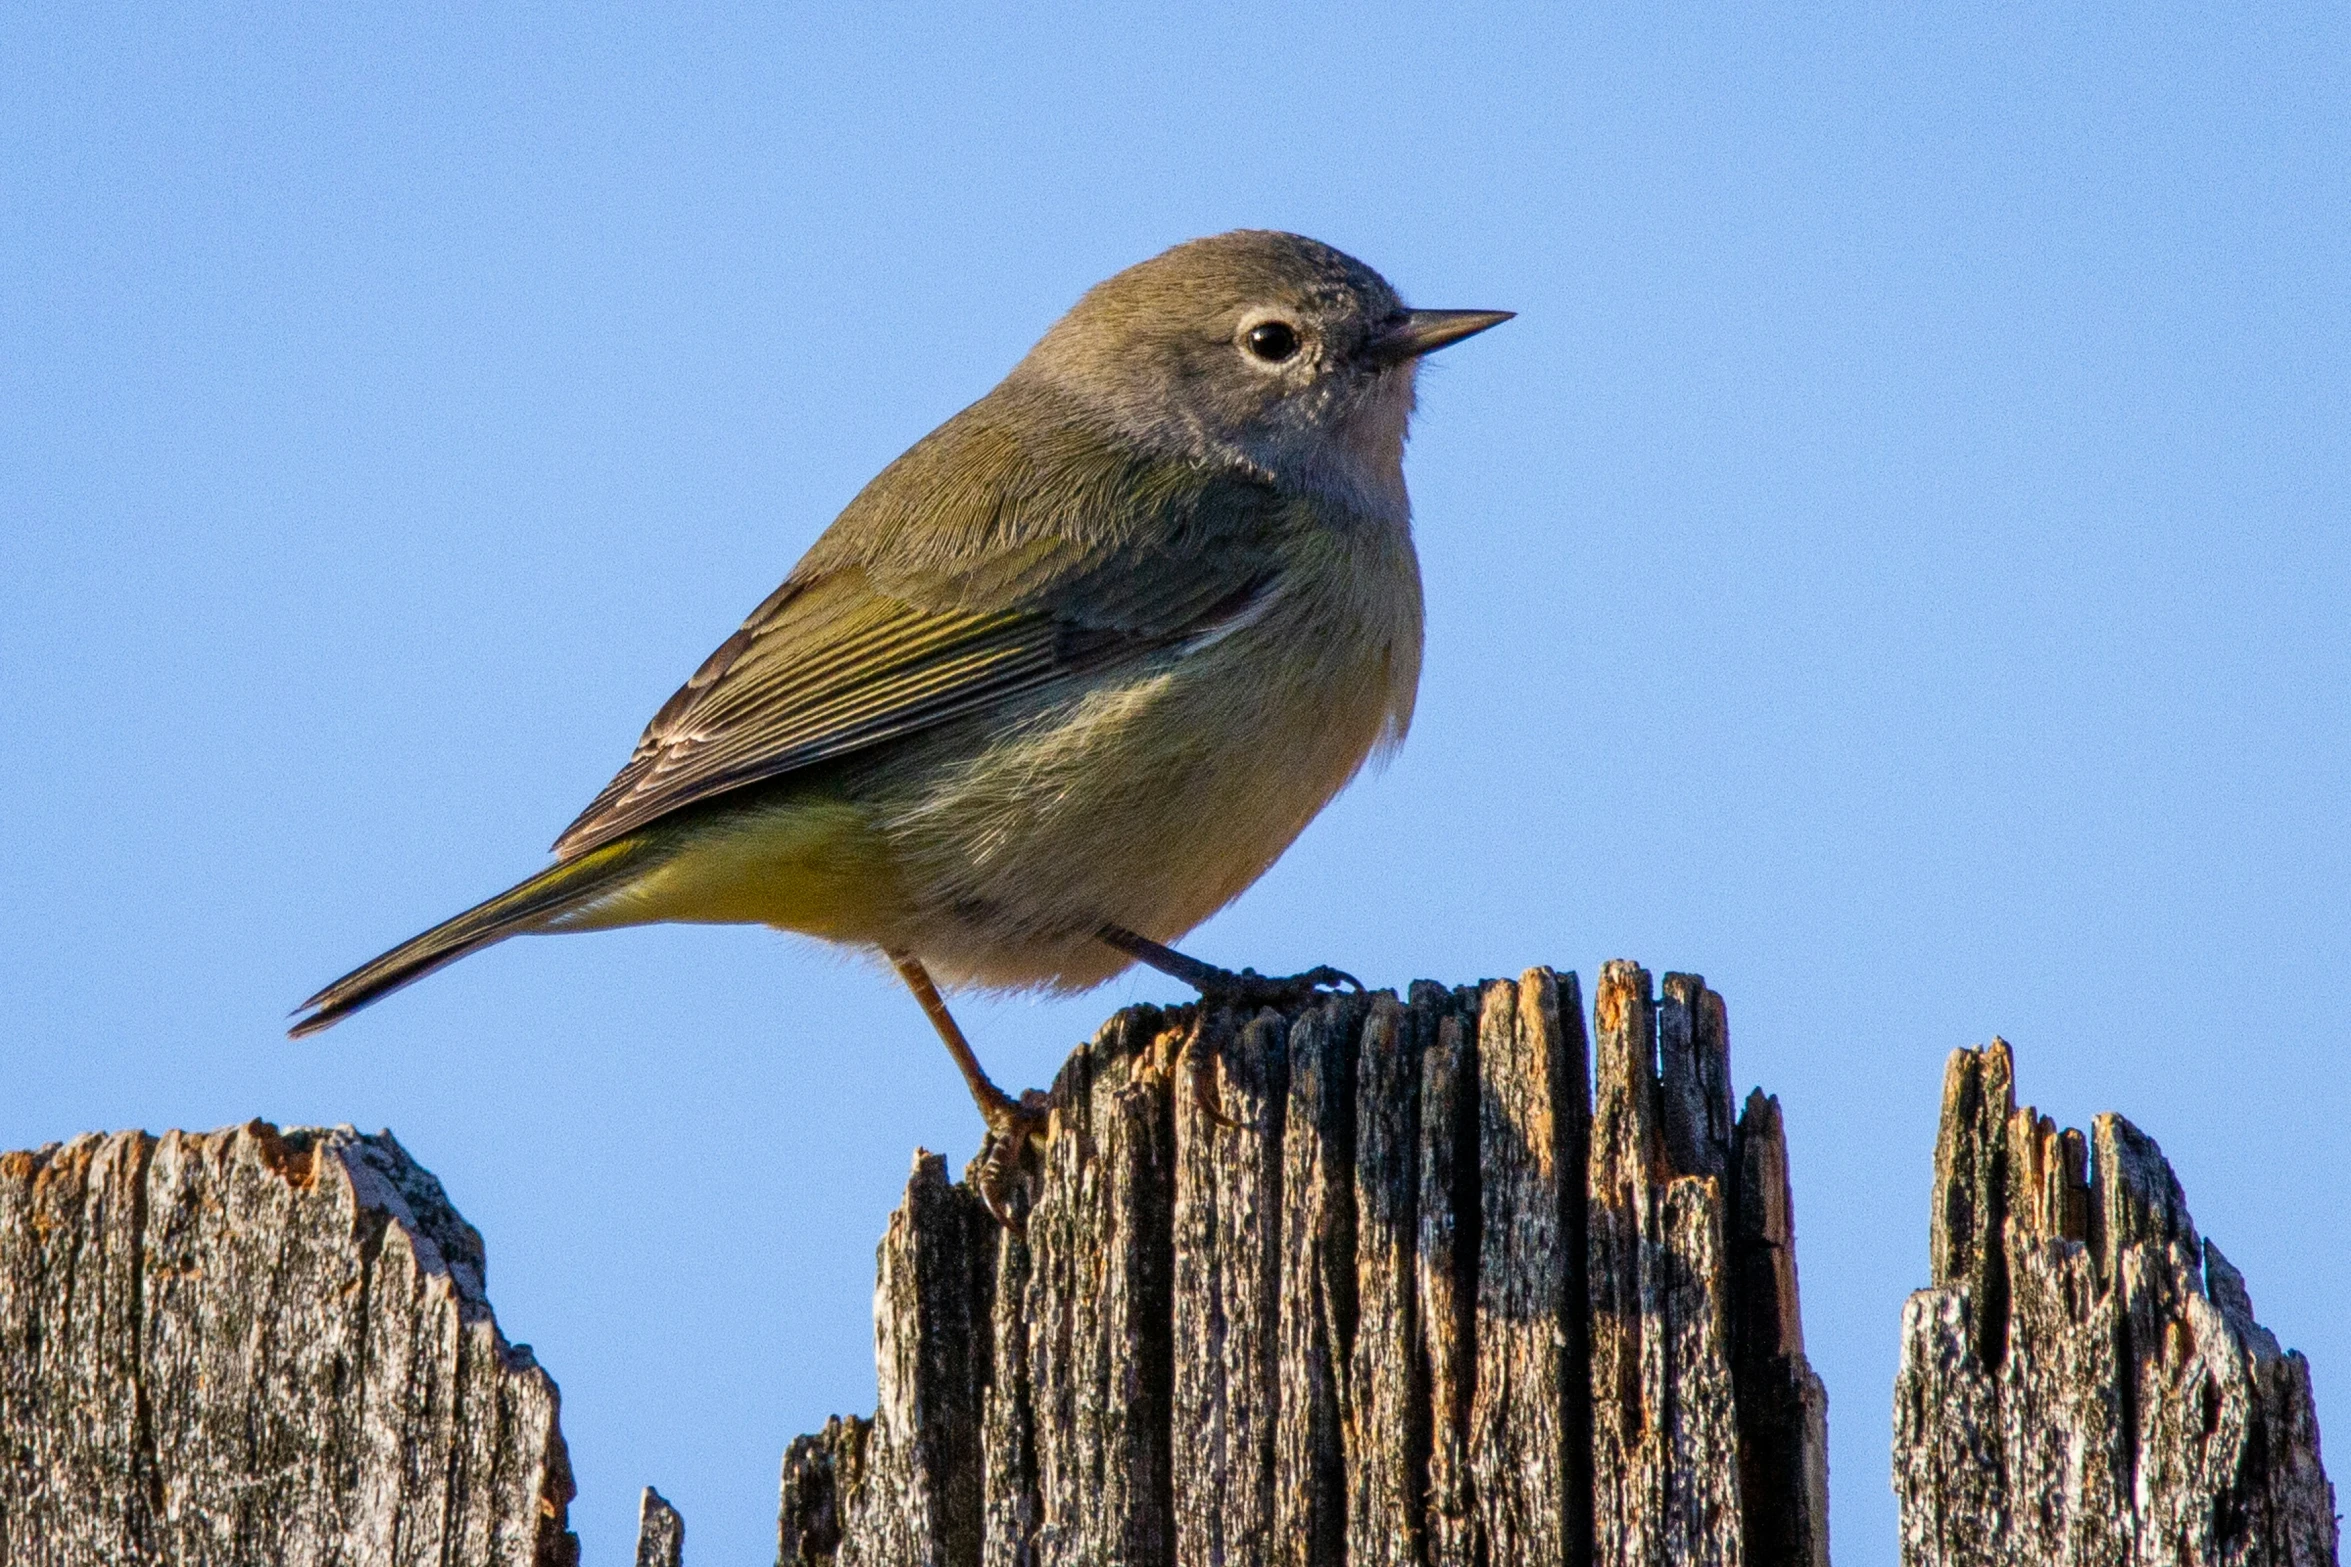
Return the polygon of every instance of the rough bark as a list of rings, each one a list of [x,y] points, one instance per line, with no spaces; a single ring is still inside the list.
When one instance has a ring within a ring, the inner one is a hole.
[[[1349,1371],[1356,1439],[1349,1452],[1347,1556],[1360,1567],[1405,1567],[1420,1560],[1429,1442],[1427,1371],[1420,1352],[1417,1271],[1421,1052],[1410,1030],[1409,1014],[1390,996],[1376,999],[1366,1020],[1356,1067],[1354,1188],[1356,1321]]]
[[[1588,1307],[1584,1289],[1585,1169],[1591,1117],[1587,1047],[1576,980],[1535,969],[1516,984],[1496,980],[1480,987],[1477,1033],[1479,1232],[1469,1454],[1482,1552],[1491,1561],[1585,1562],[1591,1554],[1589,1400],[1583,1361]]]
[[[524,1347],[503,1340],[483,1291],[482,1241],[390,1136],[252,1124],[205,1135],[125,1133],[0,1155],[0,1563],[63,1567],[91,1564],[570,1564],[577,1556],[565,1513],[574,1489],[557,1420],[557,1388]]]
[[[948,1182],[941,1158],[918,1154],[904,1201],[878,1250],[877,1306],[875,1328],[877,1362],[888,1367],[879,1381],[894,1402],[877,1415],[865,1447],[866,1484],[853,1494],[839,1560],[844,1564],[976,1562],[982,1524],[982,1475],[957,1457],[978,1447],[989,1355],[985,1338],[992,1281],[992,1220],[976,1194]]]
[[[1292,1567],[1344,1559],[1348,1508],[1349,1432],[1354,1423],[1350,1368],[1357,1323],[1356,1232],[1353,1182],[1355,1049],[1360,1008],[1339,1000],[1295,1020],[1290,1031],[1290,1090],[1284,1121],[1282,1216],[1276,1375],[1274,1561]]]
[[[1785,1160],[1776,1103],[1759,1097],[1734,1124],[1722,1003],[1694,977],[1671,975],[1660,1007],[1643,970],[1612,964],[1603,980],[1598,1120],[1579,986],[1546,970],[1457,990],[1421,983],[1408,996],[1338,997],[1250,1016],[1136,1008],[1073,1055],[1054,1087],[1051,1137],[1024,1176],[1022,1228],[1002,1232],[924,1155],[881,1248],[876,1306],[880,1405],[870,1431],[837,1421],[786,1455],[781,1562],[990,1564],[1389,1564],[1826,1563],[1824,1399],[1802,1356]]]
[[[2012,1053],[1997,1039],[1988,1048],[1954,1053],[1945,1080],[1932,1215],[1933,1287],[1912,1295],[1904,1312],[1894,1468],[1905,1567],[2136,1567],[2303,1567],[2337,1560],[2333,1493],[2321,1468],[2308,1364],[2257,1324],[2241,1276],[2193,1227],[2181,1187],[2153,1141],[2116,1114],[2096,1117],[2089,1139],[2015,1103]]]

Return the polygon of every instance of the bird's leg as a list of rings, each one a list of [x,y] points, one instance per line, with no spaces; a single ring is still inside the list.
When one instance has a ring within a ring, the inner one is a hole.
[[[1207,1002],[1236,1006],[1293,1005],[1313,998],[1329,987],[1344,986],[1360,994],[1365,987],[1351,975],[1326,965],[1286,977],[1266,977],[1249,968],[1236,972],[1202,962],[1120,926],[1106,923],[1096,931],[1099,939],[1149,967],[1194,987]]]
[[[979,1155],[978,1191],[992,1215],[1009,1229],[1015,1222],[1008,1202],[1011,1183],[1029,1142],[1043,1139],[1049,1107],[1046,1095],[1033,1089],[1015,1101],[989,1079],[920,960],[910,954],[892,951],[889,956],[898,973],[914,995],[956,1063],[988,1128]]]
[[[1213,1078],[1214,1052],[1207,1042],[1209,1006],[1247,1007],[1294,1005],[1318,996],[1326,987],[1346,986],[1359,993],[1365,988],[1352,976],[1326,965],[1288,977],[1267,977],[1245,968],[1237,973],[1202,962],[1123,927],[1106,923],[1097,932],[1099,939],[1135,959],[1198,990],[1206,1004],[1196,1020],[1180,1061],[1196,1108],[1216,1124],[1231,1128],[1243,1125],[1222,1112]]]

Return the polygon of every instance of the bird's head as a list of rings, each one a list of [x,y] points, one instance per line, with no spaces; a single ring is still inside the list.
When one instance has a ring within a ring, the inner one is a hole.
[[[1336,249],[1300,235],[1244,229],[1184,243],[1095,285],[1046,335],[1015,373],[1075,400],[1142,445],[1201,458],[1239,460],[1282,484],[1350,491],[1362,503],[1402,505],[1401,456],[1420,356],[1511,318],[1509,311],[1409,310],[1380,274]]]

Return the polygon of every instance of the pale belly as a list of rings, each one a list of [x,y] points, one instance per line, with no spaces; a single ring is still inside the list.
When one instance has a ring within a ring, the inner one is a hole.
[[[1253,884],[1381,744],[1399,739],[1410,716],[1420,657],[1418,570],[1400,533],[1389,545],[1323,562],[1322,591],[1288,599],[1221,639],[1119,677],[1100,676],[756,790],[651,828],[671,850],[616,894],[565,919],[572,928],[668,921],[761,923],[838,942],[914,954],[944,983],[995,988],[1083,989],[1110,977],[1129,961],[1095,934],[1108,922],[1171,943]]]
[[[929,757],[905,756],[923,774],[920,786],[860,790],[891,849],[909,914],[902,942],[949,982],[994,987],[1084,988],[1111,976],[1128,961],[1093,934],[1107,921],[1171,943],[1254,883],[1408,713],[1418,651],[1416,623],[1408,643],[1355,626],[1295,657],[1296,627],[1237,635],[1166,670],[1034,709],[987,740],[942,735]]]

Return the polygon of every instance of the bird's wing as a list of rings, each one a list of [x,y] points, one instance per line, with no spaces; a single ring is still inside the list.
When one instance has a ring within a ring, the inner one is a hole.
[[[625,766],[554,845],[564,859],[594,850],[683,807],[952,720],[1047,684],[1173,649],[1231,623],[1275,585],[1280,501],[1270,488],[1203,468],[1136,462],[1098,444],[1045,450],[989,429],[957,435],[952,423],[878,478],[784,583],[654,716]],[[912,507],[925,507],[919,531],[901,525]]]

